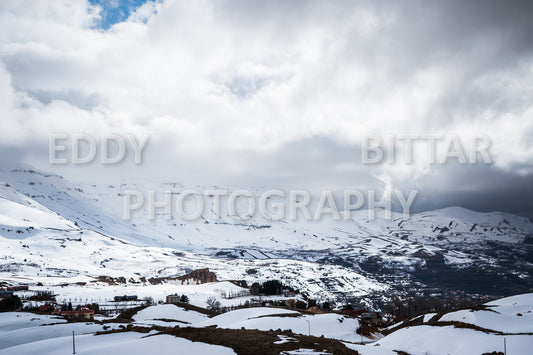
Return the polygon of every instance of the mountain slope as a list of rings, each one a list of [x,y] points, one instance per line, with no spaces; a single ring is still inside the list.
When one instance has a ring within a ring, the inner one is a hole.
[[[212,206],[206,206],[206,212],[200,221],[166,220],[160,212],[154,221],[147,219],[147,206],[133,214],[133,221],[124,220],[121,215],[125,190],[170,192],[174,195],[191,188],[201,191],[217,187],[187,186],[176,183],[161,183],[130,180],[102,185],[70,183],[60,176],[29,169],[0,171],[0,240],[3,246],[0,256],[0,271],[3,277],[12,280],[21,277],[48,282],[45,276],[76,277],[83,281],[106,276],[143,284],[147,279],[181,275],[197,268],[209,267],[223,279],[242,279],[251,282],[277,278],[315,298],[343,303],[355,298],[377,294],[382,299],[387,297],[384,293],[393,290],[398,294],[426,293],[446,295],[457,290],[473,293],[504,295],[522,292],[532,287],[533,223],[526,218],[498,212],[480,213],[456,207],[420,213],[407,218],[394,214],[392,220],[368,218],[366,211],[356,211],[352,220],[335,221],[325,218],[318,221],[287,220],[271,221],[256,216],[244,221],[235,221],[224,208],[220,220],[214,220]],[[239,200],[238,209],[245,207]],[[255,189],[257,197],[262,189]]]
[[[481,354],[504,353],[504,337],[508,354],[529,354],[533,345],[533,293],[505,298],[487,303],[480,307],[441,314],[421,316],[416,319],[408,326],[402,327],[369,346],[347,345],[363,354],[396,354],[399,350],[412,354]]]

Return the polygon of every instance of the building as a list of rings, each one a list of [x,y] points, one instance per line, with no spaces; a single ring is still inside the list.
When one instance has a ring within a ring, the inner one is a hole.
[[[47,301],[51,301],[55,300],[55,296],[52,291],[44,290],[39,290],[37,291],[33,291],[33,295],[29,298],[30,300]]]
[[[94,318],[94,310],[86,308],[81,308],[81,309],[69,311],[62,311],[58,314],[60,315],[69,318],[74,319],[89,320],[93,320]]]
[[[52,313],[57,310],[58,311],[54,314],[59,314],[60,310],[61,309],[57,309],[56,306],[53,305],[49,303],[45,303],[45,304],[40,306],[39,309],[40,312],[45,313]]]
[[[182,284],[202,284],[212,282],[216,282],[218,281],[215,273],[210,271],[209,272],[209,268],[200,269],[194,270],[187,274],[177,277],[176,279],[181,281]]]
[[[365,312],[361,314],[361,318],[364,322],[365,321],[372,323],[372,324],[377,326],[381,324],[382,322],[382,318],[380,313],[378,312],[368,311],[370,312]]]
[[[282,291],[282,295],[286,297],[294,297],[295,294],[294,291],[293,291],[289,289],[283,289]]]
[[[115,302],[130,301],[137,301],[138,299],[139,298],[135,295],[131,295],[129,296],[125,295],[123,296],[115,296],[114,299]]]
[[[315,314],[320,314],[324,313],[320,308],[316,306],[312,306],[307,309],[307,311]]]
[[[351,316],[353,317],[361,315],[364,311],[359,309],[345,309],[344,311],[343,309],[341,313],[344,315]]]
[[[180,296],[176,294],[172,295],[167,295],[166,298],[166,303],[168,304],[179,303],[180,301]]]
[[[9,291],[3,290],[5,291],[0,291],[0,297],[5,298],[13,296],[13,291]]]
[[[285,307],[290,308],[296,308],[296,300],[294,299],[287,299],[289,300],[285,300],[284,303]]]

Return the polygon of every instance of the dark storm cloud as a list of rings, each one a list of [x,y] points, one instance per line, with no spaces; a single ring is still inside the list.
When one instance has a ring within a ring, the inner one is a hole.
[[[533,175],[516,173],[514,169],[506,171],[492,165],[448,163],[444,165],[435,165],[431,173],[422,177],[408,181],[398,180],[393,176],[394,187],[403,191],[406,197],[411,190],[417,190],[418,194],[413,205],[412,213],[452,206],[460,206],[482,212],[503,211],[533,218]],[[312,186],[315,190],[331,188],[335,190],[352,188],[364,191],[371,189],[379,191],[383,189],[383,183],[374,176],[379,170],[370,165],[361,165],[361,146],[341,143],[324,137],[314,137],[285,145],[273,154],[248,156],[247,159],[250,170],[240,182],[265,180],[274,185],[293,188]],[[530,163],[515,169],[532,168]],[[395,206],[398,212],[399,206]]]
[[[437,169],[435,173],[422,179],[418,185],[421,190],[419,197],[413,206],[415,212],[456,205],[478,211],[488,212],[493,211],[502,211],[529,217],[533,217],[533,175],[521,175],[511,171],[503,171],[487,165],[456,165],[456,166]]]
[[[450,68],[450,75],[455,78],[454,82],[441,93],[425,122],[427,129],[437,129],[453,125],[457,119],[474,118],[488,108],[503,113],[523,110],[530,105],[529,97],[512,96],[506,91],[515,84],[516,78],[508,78],[503,82],[491,80],[491,76],[515,71],[526,75],[530,72],[533,50],[533,22],[530,17],[533,12],[533,2],[517,1],[506,2],[498,1],[409,1],[405,2],[374,2],[366,5],[380,15],[392,17],[390,21],[380,27],[377,37],[362,38],[356,30],[346,36],[352,40],[347,42],[345,59],[360,58],[371,72],[376,71],[376,86],[394,89],[422,71],[441,66]]]

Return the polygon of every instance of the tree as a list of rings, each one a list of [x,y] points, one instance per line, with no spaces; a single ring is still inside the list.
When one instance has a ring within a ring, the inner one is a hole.
[[[269,280],[265,282],[264,282],[262,286],[264,295],[280,295],[282,292],[283,287],[282,283],[278,280]]]
[[[88,306],[90,307],[88,308],[93,309],[95,314],[100,314],[100,310],[99,305],[98,303],[92,303],[92,304]]]
[[[255,281],[250,287],[250,295],[257,295],[261,294],[268,295],[278,295],[282,294],[283,290],[286,289],[293,292],[298,293],[298,291],[288,286],[284,285],[281,281],[277,280],[269,280],[261,284]]]
[[[8,312],[16,310],[22,308],[22,303],[20,299],[17,295],[14,295],[7,297],[0,300],[0,312]]]
[[[146,306],[150,306],[154,304],[154,301],[152,297],[146,297],[145,300],[145,304]]]
[[[308,307],[307,308],[307,303],[299,300],[297,300],[296,304],[296,308],[301,309],[307,309]]]
[[[212,310],[217,312],[220,310],[221,304],[215,297],[211,296],[206,300],[207,308],[207,309]]]
[[[187,295],[183,294],[182,294],[180,298],[180,302],[185,303],[189,303],[189,299]]]
[[[250,294],[253,295],[259,295],[259,294],[261,290],[261,285],[257,282],[255,282],[251,285],[250,290]]]

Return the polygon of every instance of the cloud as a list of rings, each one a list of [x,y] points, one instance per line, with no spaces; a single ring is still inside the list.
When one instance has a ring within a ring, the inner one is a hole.
[[[132,5],[116,22],[104,20],[111,8],[85,1],[58,0],[53,3],[5,1],[0,5],[0,104],[2,149],[16,149],[24,160],[43,169],[58,171],[74,178],[102,179],[109,170],[96,164],[78,169],[49,166],[46,159],[49,132],[85,132],[97,135],[103,132],[148,133],[151,138],[143,167],[124,165],[113,168],[115,176],[150,176],[156,170],[160,179],[226,181],[242,184],[345,185],[353,181],[362,186],[383,186],[377,176],[391,188],[417,187],[427,195],[454,205],[470,195],[457,187],[454,166],[435,167],[422,160],[417,165],[367,166],[359,164],[361,141],[363,136],[407,133],[456,134],[466,140],[483,133],[491,137],[494,165],[480,168],[486,176],[497,176],[500,183],[531,180],[533,169],[533,105],[530,100],[533,86],[532,24],[528,17],[530,2],[488,2],[482,4],[457,1],[438,3],[402,2],[332,2],[166,1]],[[508,203],[503,193],[499,198],[482,200],[493,210]],[[438,175],[439,187],[426,181]],[[515,188],[527,189],[528,184],[518,183]],[[476,194],[481,183],[469,187]],[[466,176],[479,176],[474,168]],[[502,191],[497,184],[486,188]],[[440,185],[447,193],[437,194]]]

